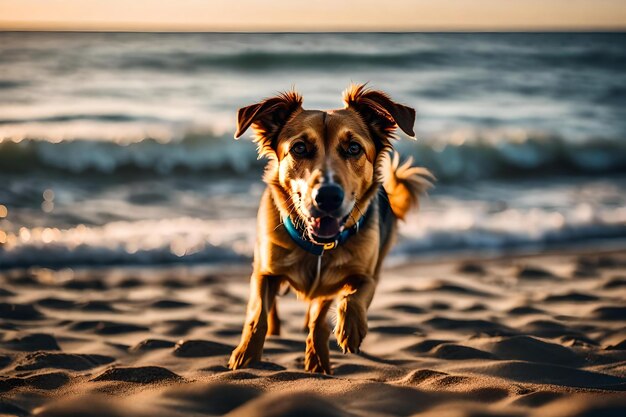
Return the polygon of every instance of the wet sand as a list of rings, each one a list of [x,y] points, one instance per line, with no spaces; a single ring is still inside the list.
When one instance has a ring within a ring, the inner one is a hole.
[[[422,262],[386,269],[369,314],[369,331],[360,355],[342,355],[331,337],[332,377],[303,372],[305,334],[302,330],[305,306],[290,293],[279,300],[283,335],[267,339],[263,362],[253,368],[231,372],[225,367],[231,350],[238,342],[246,305],[249,267],[185,267],[11,271],[0,274],[0,415],[83,416],[456,416],[626,416],[626,252],[615,252],[605,255],[569,254],[467,261]]]

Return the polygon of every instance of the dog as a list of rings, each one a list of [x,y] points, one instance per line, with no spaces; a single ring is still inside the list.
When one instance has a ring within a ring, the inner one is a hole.
[[[433,177],[427,169],[411,166],[411,159],[401,165],[398,153],[393,153],[392,141],[397,127],[414,139],[415,109],[393,102],[387,94],[361,85],[352,85],[344,93],[345,108],[331,111],[305,110],[302,106],[302,97],[293,90],[238,110],[236,138],[240,138],[252,125],[259,155],[268,159],[263,179],[267,186],[261,198],[257,221],[257,233],[247,312],[240,342],[229,359],[229,369],[246,367],[260,361],[266,336],[280,334],[280,322],[276,302],[281,286],[289,286],[300,298],[309,302],[305,323],[307,333],[304,367],[307,371],[331,374],[328,343],[330,332],[326,317],[333,301],[337,300],[335,336],[344,353],[357,353],[368,329],[366,312],[372,300],[379,279],[382,261],[395,241],[398,219],[403,219],[410,208],[418,206],[418,196],[432,185]]]

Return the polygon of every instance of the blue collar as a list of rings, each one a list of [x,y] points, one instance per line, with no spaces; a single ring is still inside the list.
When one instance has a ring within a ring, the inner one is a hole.
[[[337,235],[334,241],[327,243],[315,243],[305,238],[303,233],[296,228],[289,215],[285,216],[283,219],[283,223],[288,234],[297,245],[304,250],[316,256],[320,256],[327,250],[332,250],[345,243],[348,239],[350,237],[358,233],[359,231],[364,225],[372,210],[372,204],[371,204],[367,211],[352,227],[345,229]]]

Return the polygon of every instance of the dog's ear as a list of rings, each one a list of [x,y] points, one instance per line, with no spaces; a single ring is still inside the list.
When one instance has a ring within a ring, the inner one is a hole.
[[[364,85],[353,85],[344,92],[343,100],[347,108],[351,108],[355,110],[375,133],[383,139],[388,140],[393,134],[394,130],[398,127],[411,138],[415,138],[414,127],[416,113],[414,109],[397,103],[390,99],[388,95],[383,92],[369,89]]]
[[[241,108],[238,112],[237,129],[235,136],[235,140],[244,134],[247,129],[252,126],[256,134],[255,142],[259,145],[259,155],[265,155],[269,151],[274,149],[275,142],[279,133],[292,114],[302,108],[302,97],[296,92],[290,91],[249,106]]]

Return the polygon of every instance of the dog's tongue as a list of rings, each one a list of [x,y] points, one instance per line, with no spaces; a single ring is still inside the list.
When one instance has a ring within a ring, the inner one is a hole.
[[[323,238],[332,238],[339,234],[340,230],[340,224],[339,220],[332,217],[326,216],[327,217],[316,218],[313,224],[313,233],[317,236]]]

